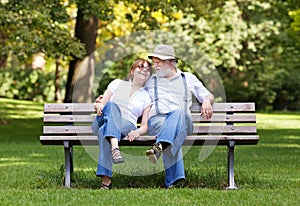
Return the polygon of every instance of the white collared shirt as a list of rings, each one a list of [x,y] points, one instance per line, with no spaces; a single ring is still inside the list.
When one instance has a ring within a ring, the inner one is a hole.
[[[130,95],[131,83],[130,81],[126,81],[119,79],[115,79],[107,87],[113,94],[110,100],[118,105],[121,111],[122,116],[123,118],[128,120],[131,122],[135,125],[137,125],[137,120],[142,114],[144,110],[147,106],[151,105],[151,99],[148,93],[143,86],[142,88],[141,88],[137,91],[131,96]]]
[[[181,108],[179,109],[185,110],[185,90],[184,81],[181,75],[182,71],[177,68],[177,72],[173,79],[169,80],[165,78],[161,78],[157,77],[158,104],[159,112],[162,113],[168,113],[175,110]],[[192,94],[196,97],[198,101],[203,102],[206,96],[210,94],[210,93],[204,86],[196,76],[188,72],[183,72],[185,76],[187,85],[187,106],[188,112],[192,104]],[[154,85],[154,76],[151,76],[149,80],[147,81],[145,86],[147,91],[148,91],[152,100],[152,105],[150,113],[150,117],[156,115],[157,113],[156,111]]]

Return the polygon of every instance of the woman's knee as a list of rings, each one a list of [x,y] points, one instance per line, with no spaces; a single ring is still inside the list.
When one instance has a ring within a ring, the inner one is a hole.
[[[106,103],[103,109],[104,110],[119,109],[116,103],[110,101]]]

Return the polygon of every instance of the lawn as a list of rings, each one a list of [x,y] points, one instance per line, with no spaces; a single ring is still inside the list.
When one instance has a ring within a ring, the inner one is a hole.
[[[226,147],[217,147],[207,159],[200,160],[199,155],[202,147],[192,147],[184,157],[187,180],[181,184],[181,188],[167,190],[163,188],[163,180],[164,176],[162,172],[146,176],[134,176],[122,174],[115,174],[113,180],[114,189],[110,191],[99,190],[101,180],[95,176],[96,163],[84,147],[74,147],[75,170],[72,189],[67,189],[62,186],[64,157],[62,146],[42,146],[39,141],[39,136],[42,132],[42,126],[43,104],[26,101],[15,100],[0,98],[0,205],[148,205],[298,205],[300,201],[300,114],[288,112],[258,113],[257,118],[258,131],[260,138],[258,145],[244,146],[237,146],[235,150],[235,180],[240,190],[228,191],[223,189],[227,180],[227,172],[226,165],[227,151]],[[123,151],[144,154],[145,147],[122,147]],[[143,168],[130,168],[132,173]]]

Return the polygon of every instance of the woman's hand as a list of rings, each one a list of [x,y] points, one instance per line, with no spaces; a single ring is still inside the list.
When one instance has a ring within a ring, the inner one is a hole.
[[[102,110],[104,106],[102,102],[103,96],[104,95],[100,95],[95,101],[94,104],[94,108],[97,112],[97,115],[101,116],[102,114]]]
[[[131,130],[128,134],[128,138],[130,142],[134,140],[139,138],[140,136],[139,132],[136,130]]]
[[[104,106],[102,103],[94,103],[94,107],[97,112],[97,115],[100,116],[102,115],[102,111]]]

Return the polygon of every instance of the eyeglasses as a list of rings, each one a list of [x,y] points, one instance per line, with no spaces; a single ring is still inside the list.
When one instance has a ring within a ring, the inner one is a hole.
[[[152,68],[153,67],[149,66],[145,67],[144,65],[139,65],[136,67],[142,70],[143,69],[150,72]]]
[[[161,64],[159,63],[163,62],[163,60],[155,59],[157,60],[153,60],[153,63],[156,64]]]

